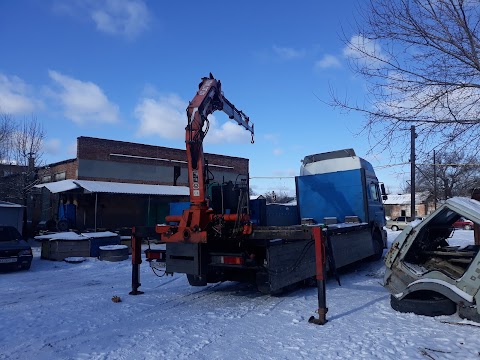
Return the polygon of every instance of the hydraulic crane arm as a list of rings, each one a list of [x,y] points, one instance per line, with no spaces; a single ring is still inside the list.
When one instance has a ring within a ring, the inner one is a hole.
[[[206,189],[205,163],[203,151],[203,140],[208,130],[208,115],[218,110],[223,110],[229,117],[247,130],[251,132],[253,143],[254,126],[243,112],[235,108],[233,104],[225,98],[221,90],[221,82],[213,78],[211,73],[209,78],[202,78],[202,82],[199,85],[199,90],[187,108],[187,112],[188,124],[186,128],[186,143],[189,171],[190,199],[192,206],[206,206],[206,199],[205,195]]]
[[[214,214],[209,207],[206,194],[207,190],[206,169],[203,148],[203,140],[208,131],[209,123],[208,116],[218,110],[224,111],[229,117],[251,133],[253,144],[254,126],[247,116],[224,97],[221,88],[221,82],[217,80],[210,73],[210,77],[204,77],[195,96],[186,109],[188,122],[186,129],[186,148],[188,167],[188,174],[190,193],[190,208],[185,210],[181,216],[166,216],[166,222],[177,222],[179,226],[158,225],[156,231],[162,235],[162,241],[169,242],[179,242],[206,243],[208,235],[206,230],[208,226],[216,216],[220,215],[224,221],[237,221],[237,214]],[[247,226],[243,233],[247,233],[252,230]]]

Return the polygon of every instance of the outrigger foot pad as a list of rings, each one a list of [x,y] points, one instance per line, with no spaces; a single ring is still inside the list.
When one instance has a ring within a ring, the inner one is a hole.
[[[328,321],[326,318],[326,314],[328,310],[329,309],[325,309],[319,308],[317,311],[319,315],[319,317],[318,319],[313,316],[310,317],[308,321],[310,323],[312,323],[318,325],[323,325],[327,323]]]
[[[132,290],[132,291],[128,293],[131,295],[137,295],[144,294],[144,292],[142,291],[136,290]]]

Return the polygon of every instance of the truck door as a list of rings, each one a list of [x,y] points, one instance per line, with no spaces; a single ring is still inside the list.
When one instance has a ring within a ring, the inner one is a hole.
[[[377,180],[367,178],[367,186],[368,208],[370,222],[371,221],[378,223],[382,228],[385,224],[385,217],[384,206],[383,206],[381,194]]]

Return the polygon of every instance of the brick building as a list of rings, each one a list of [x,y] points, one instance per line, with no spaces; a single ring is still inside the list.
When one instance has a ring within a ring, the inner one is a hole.
[[[164,218],[170,211],[170,203],[189,201],[188,172],[186,150],[126,142],[80,136],[77,140],[77,158],[54,163],[38,170],[38,179],[41,192],[36,198],[33,219],[37,221],[69,217],[70,225],[80,229],[91,228],[104,228],[109,229],[142,225],[151,225],[164,222]],[[216,183],[248,181],[249,159],[205,153],[205,158],[209,165],[210,177]]]
[[[389,194],[388,199],[384,201],[385,212],[386,216],[393,218],[401,216],[414,217],[424,217],[428,215],[434,211],[434,203],[431,197],[428,192],[424,192],[420,193],[416,193],[415,198],[415,211],[412,215],[411,206],[411,194]]]
[[[26,178],[28,167],[11,164],[0,164],[0,200],[20,204],[24,204],[24,190],[26,182]]]

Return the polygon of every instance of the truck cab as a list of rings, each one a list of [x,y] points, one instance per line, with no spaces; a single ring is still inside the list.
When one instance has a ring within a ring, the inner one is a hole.
[[[385,212],[382,200],[385,195],[382,184],[379,183],[372,165],[364,159],[357,156],[352,148],[306,156],[302,162],[300,174],[296,179],[297,200],[301,218],[313,218],[316,223],[334,222],[339,223],[350,223],[354,220],[360,223],[366,223],[376,237],[380,239],[382,248],[386,248],[386,232],[383,228],[385,224]]]

